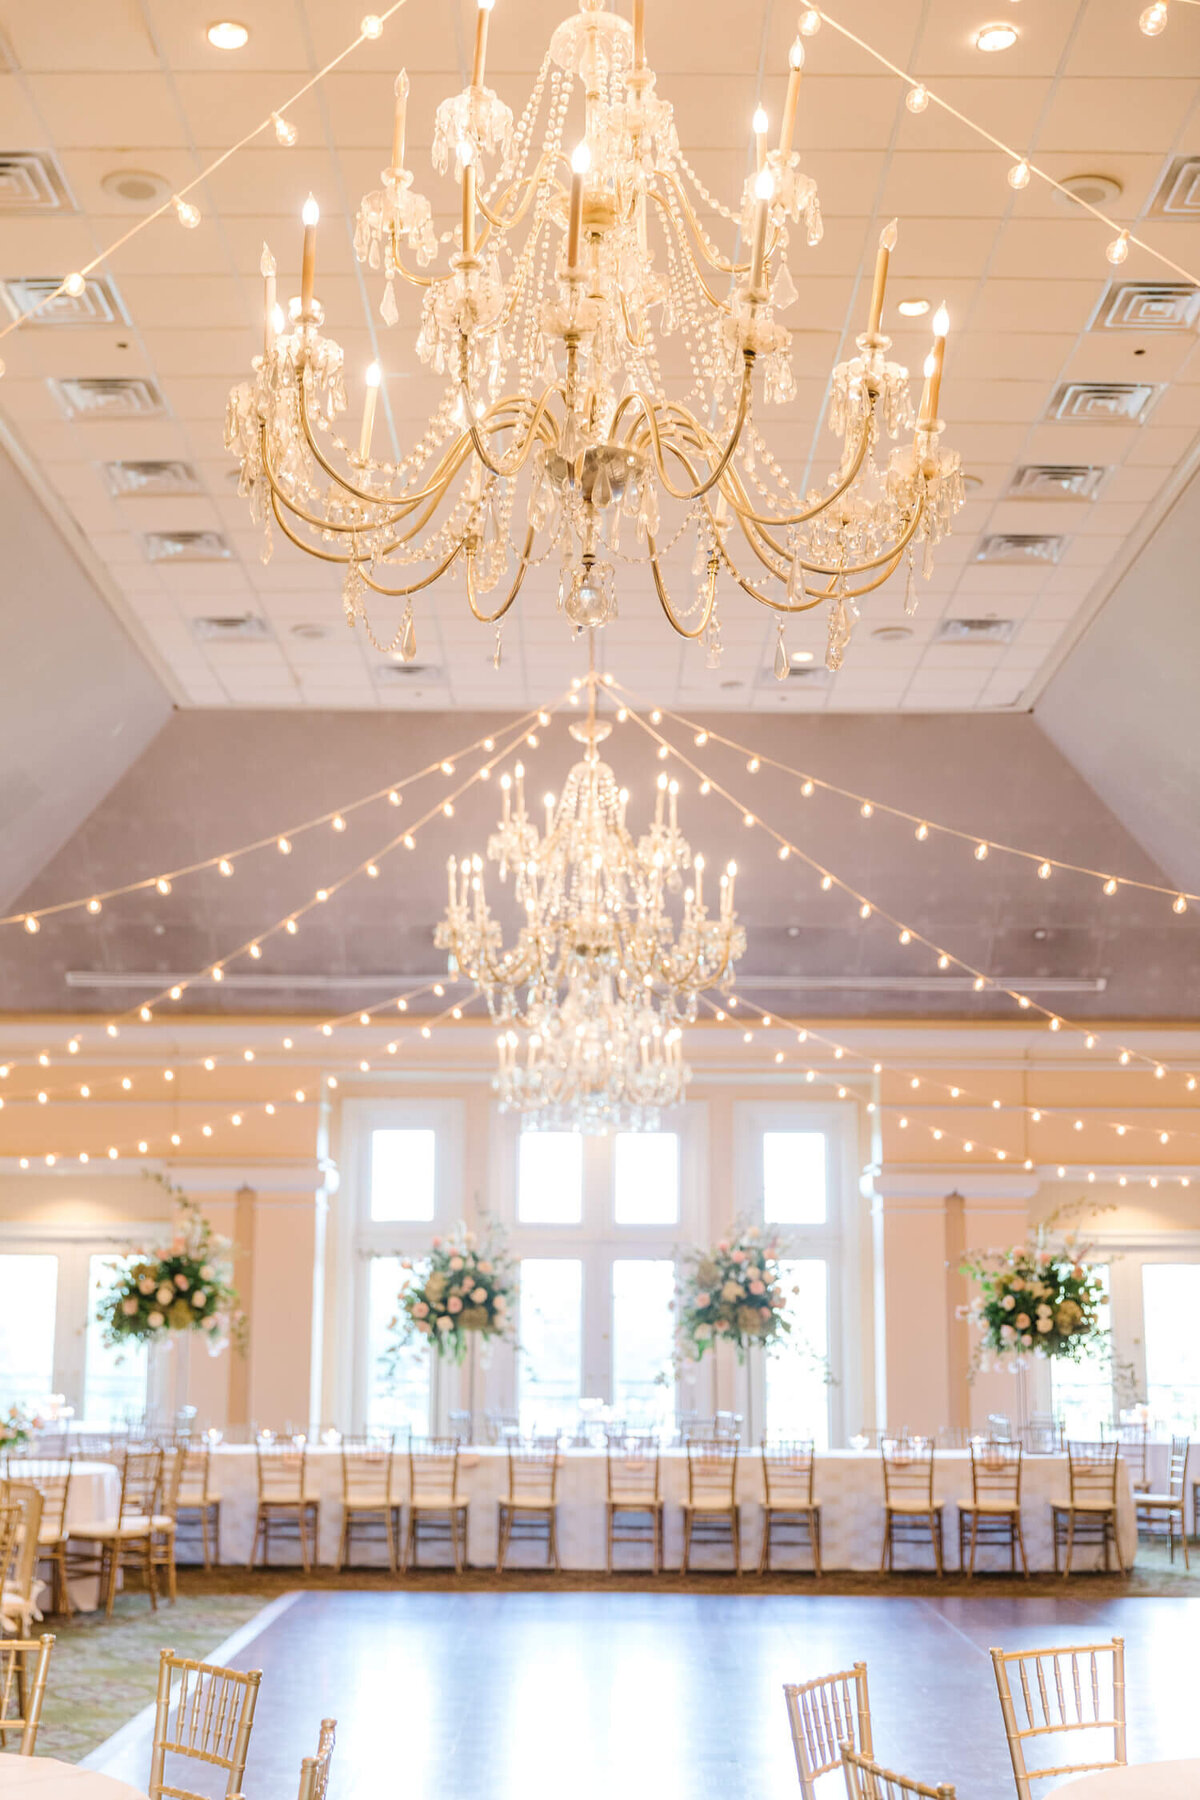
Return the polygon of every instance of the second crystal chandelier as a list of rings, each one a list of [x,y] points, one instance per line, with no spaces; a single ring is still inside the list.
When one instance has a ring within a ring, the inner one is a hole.
[[[861,599],[908,564],[908,605],[919,547],[925,568],[963,499],[959,456],[940,447],[939,397],[947,318],[938,314],[920,408],[910,406],[907,370],[891,360],[881,321],[894,222],[880,238],[867,327],[831,378],[830,424],[841,439],[840,459],[825,486],[799,497],[758,429],[756,398],[784,406],[795,398],[790,331],[779,319],[798,299],[786,261],[797,226],[814,246],[823,232],[815,187],[793,146],[805,48],[795,38],[778,144],[768,148],[766,114],[755,115],[756,164],[734,209],[713,198],[690,165],[645,55],[644,0],[634,0],[633,25],[591,0],[555,30],[519,121],[485,82],[490,0],[479,0],[472,81],[437,107],[432,152],[439,173],[452,166],[461,191],[461,224],[441,236],[404,160],[408,76],[398,77],[391,162],[358,210],[355,251],[385,278],[381,314],[396,322],[395,281],[414,283],[424,295],[416,355],[448,384],[421,437],[398,463],[373,454],[378,368],[370,370],[358,439],[339,436],[344,362],[315,294],[317,205],[306,205],[301,291],[285,311],[276,304],[274,259],[264,247],[264,341],[253,379],[231,393],[226,435],[255,514],[313,556],[343,566],[346,618],[363,622],[378,648],[416,655],[412,597],[459,572],[473,617],[499,629],[532,566],[557,563],[559,606],[576,629],[596,628],[616,617],[619,566],[646,565],[668,622],[719,661],[721,585],[727,582],[778,617],[777,674],[787,674],[785,620],[827,606],[829,666],[840,667]],[[696,591],[672,594],[663,560],[678,541],[692,542]],[[371,593],[406,601],[395,637],[381,644],[366,614]],[[569,155],[568,115],[582,90],[583,130]],[[724,222],[735,242],[728,256],[713,241]],[[446,273],[431,271],[442,246],[450,247]],[[881,454],[884,437],[905,439]]]
[[[746,941],[734,907],[735,865],[720,875],[718,915],[710,917],[704,897],[704,858],[693,853],[677,822],[677,783],[660,774],[653,821],[637,840],[626,826],[627,795],[599,751],[612,726],[595,715],[596,677],[589,676],[589,717],[569,727],[585,754],[568,774],[561,797],[547,796],[544,834],[527,814],[521,765],[501,780],[503,816],[486,845],[486,859],[511,886],[520,926],[509,945],[487,899],[483,857],[450,858],[448,907],[434,940],[448,955],[449,972],[475,982],[500,1030],[496,1085],[504,1108],[518,1111],[532,1124],[593,1132],[654,1127],[661,1109],[681,1101],[689,1075],[682,1053],[682,1025],[695,1019],[701,993],[731,984]]]

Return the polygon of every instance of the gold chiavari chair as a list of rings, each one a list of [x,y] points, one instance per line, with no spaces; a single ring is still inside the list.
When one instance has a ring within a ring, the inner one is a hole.
[[[336,1720],[324,1719],[321,1723],[317,1753],[315,1757],[307,1757],[302,1760],[298,1800],[325,1800],[336,1732]]]
[[[848,1745],[869,1759],[873,1754],[873,1747],[866,1664],[859,1661],[851,1669],[822,1676],[801,1684],[785,1684],[784,1689],[802,1799],[815,1800],[815,1782],[822,1776],[842,1766],[842,1747]]]
[[[903,1800],[907,1795],[916,1800],[955,1800],[956,1791],[953,1785],[941,1783],[931,1786],[888,1770],[856,1752],[848,1744],[844,1749],[842,1757],[848,1800]]]
[[[557,1541],[557,1484],[561,1461],[556,1440],[545,1443],[510,1441],[507,1450],[508,1488],[506,1497],[498,1502],[498,1535],[497,1572],[503,1571],[509,1546],[514,1541],[545,1541],[547,1565],[555,1571],[559,1568]]]
[[[184,1449],[178,1445],[163,1452],[162,1479],[155,1513],[152,1517],[150,1561],[157,1582],[158,1571],[165,1571],[168,1599],[174,1604],[177,1593],[176,1549],[178,1496],[183,1470]]]
[[[21,1453],[8,1456],[6,1466],[9,1479],[31,1484],[37,1488],[42,1498],[42,1516],[39,1531],[39,1559],[50,1563],[52,1587],[50,1609],[70,1617],[72,1609],[66,1577],[67,1531],[66,1516],[71,1484],[72,1463],[70,1458],[59,1459]]]
[[[1190,1569],[1188,1539],[1185,1522],[1185,1500],[1191,1441],[1186,1437],[1172,1437],[1169,1456],[1167,1489],[1166,1493],[1143,1490],[1135,1494],[1136,1515],[1139,1529],[1144,1529],[1152,1536],[1161,1536],[1164,1524],[1169,1541],[1170,1560],[1173,1564],[1177,1532],[1182,1545],[1185,1570]]]
[[[105,1596],[105,1615],[111,1617],[121,1571],[136,1566],[142,1571],[153,1610],[157,1609],[157,1588],[151,1541],[154,1517],[160,1512],[158,1504],[162,1475],[162,1451],[156,1448],[128,1448],[121,1459],[121,1491],[117,1517],[71,1523],[68,1534],[68,1565],[73,1575],[97,1576]],[[77,1543],[96,1546],[92,1551],[74,1549]]]
[[[497,1446],[506,1442],[512,1437],[520,1435],[520,1423],[518,1415],[489,1410],[484,1413],[485,1440],[488,1445]]]
[[[1028,1455],[1057,1455],[1063,1452],[1065,1445],[1065,1430],[1061,1421],[1048,1414],[1032,1414],[1027,1425],[1020,1428],[1019,1437]]]
[[[607,1533],[606,1569],[612,1574],[615,1547],[619,1544],[650,1544],[652,1548],[652,1568],[655,1575],[662,1569],[664,1504],[660,1492],[661,1469],[659,1441],[653,1435],[627,1434],[610,1437],[607,1447],[607,1492],[606,1499]]]
[[[8,1736],[20,1734],[16,1749],[18,1755],[32,1756],[35,1752],[54,1636],[46,1633],[37,1639],[0,1639],[0,1751],[8,1749]]]
[[[402,1500],[398,1492],[393,1431],[344,1438],[341,1444],[343,1508],[338,1560],[338,1569],[344,1569],[349,1558],[353,1536],[356,1531],[376,1543],[381,1527],[387,1552],[389,1570],[394,1573],[398,1565],[398,1541]]]
[[[201,1794],[168,1780],[167,1757],[177,1757],[226,1772],[225,1796],[240,1795],[262,1670],[243,1672],[175,1656],[171,1649],[162,1649],[160,1659],[148,1800],[204,1800]]]
[[[0,1503],[17,1510],[17,1522],[6,1561],[0,1564],[0,1632],[11,1629],[28,1638],[34,1622],[42,1617],[38,1604],[37,1568],[40,1558],[39,1541],[43,1507],[41,1494],[36,1487],[23,1481],[6,1480],[0,1483]]]
[[[982,1444],[971,1441],[972,1498],[958,1502],[959,1565],[969,1575],[974,1575],[977,1545],[998,1544],[1009,1548],[1011,1572],[1016,1573],[1018,1551],[1024,1576],[1030,1576],[1021,1524],[1022,1444],[1005,1441],[989,1440]]]
[[[247,1568],[256,1567],[261,1537],[263,1567],[268,1567],[271,1531],[297,1536],[303,1571],[308,1572],[317,1554],[319,1525],[319,1501],[310,1488],[306,1437],[301,1436],[294,1439],[259,1438],[256,1443],[258,1497],[254,1538]]]
[[[736,1481],[739,1447],[736,1439],[723,1437],[706,1440],[689,1439],[686,1445],[688,1481],[688,1497],[683,1508],[683,1552],[681,1572],[689,1571],[692,1542],[721,1542],[727,1537],[731,1545],[735,1573],[740,1574],[740,1517],[736,1495]]]
[[[779,1531],[781,1544],[811,1545],[814,1574],[821,1576],[821,1509],[814,1497],[815,1458],[813,1439],[764,1443],[761,1448],[764,1488],[762,1546],[759,1565],[760,1574],[769,1570],[774,1534]]]
[[[220,1522],[221,1496],[213,1481],[212,1447],[210,1441],[191,1439],[179,1447],[181,1461],[175,1511],[177,1532],[189,1528],[199,1528],[203,1566],[207,1571],[220,1564]]]
[[[1124,1639],[1115,1636],[1109,1643],[1007,1653],[995,1647],[991,1652],[1018,1800],[1031,1800],[1031,1782],[1123,1766],[1126,1762]],[[1070,1733],[1085,1733],[1085,1753],[1103,1748],[1110,1732],[1112,1755],[1030,1768],[1025,1759],[1026,1740],[1058,1737]]]
[[[885,1526],[880,1572],[893,1570],[896,1543],[929,1541],[932,1547],[937,1576],[944,1574],[944,1503],[934,1495],[935,1452],[932,1444],[922,1439],[884,1440],[880,1449],[884,1486]]]
[[[417,1566],[421,1538],[439,1540],[450,1543],[455,1570],[462,1573],[468,1538],[469,1502],[457,1494],[459,1444],[456,1438],[412,1438],[409,1444],[409,1516],[402,1570]]]
[[[1079,1544],[1101,1544],[1103,1549],[1105,1571],[1111,1569],[1110,1550],[1115,1551],[1119,1571],[1126,1572],[1117,1533],[1117,1487],[1120,1470],[1120,1444],[1116,1442],[1071,1442],[1067,1445],[1069,1489],[1069,1500],[1051,1503],[1055,1571],[1069,1577],[1075,1547]],[[1061,1566],[1065,1545],[1065,1566]]]

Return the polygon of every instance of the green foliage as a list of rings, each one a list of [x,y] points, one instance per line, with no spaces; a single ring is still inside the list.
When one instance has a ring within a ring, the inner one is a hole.
[[[977,1359],[979,1367],[994,1359],[1001,1361],[1033,1354],[1079,1362],[1093,1354],[1106,1334],[1098,1319],[1106,1296],[1099,1274],[1087,1264],[1087,1249],[1074,1234],[1056,1235],[1052,1233],[1053,1217],[1021,1244],[1006,1250],[968,1253],[960,1269],[978,1284],[979,1293],[967,1310],[967,1317],[983,1331]]]
[[[764,1240],[758,1227],[737,1225],[711,1251],[693,1250],[685,1254],[677,1291],[676,1350],[681,1362],[699,1362],[709,1348],[720,1341],[733,1344],[741,1361],[751,1346],[771,1347],[792,1331],[784,1312],[785,1302],[778,1261],[779,1247],[777,1239]]]
[[[405,1349],[429,1341],[439,1356],[460,1364],[465,1360],[472,1333],[483,1343],[512,1338],[515,1330],[516,1264],[507,1252],[500,1232],[494,1228],[481,1242],[461,1224],[447,1240],[434,1237],[427,1267],[418,1272],[409,1258],[402,1263],[406,1276],[398,1295],[397,1312],[389,1324],[390,1341],[381,1359],[385,1374],[394,1378]]]
[[[104,1341],[111,1347],[163,1341],[175,1332],[198,1331],[214,1353],[232,1339],[240,1348],[244,1340],[244,1323],[232,1277],[230,1241],[215,1235],[197,1204],[160,1177],[155,1177],[173,1194],[179,1214],[175,1238],[165,1251],[149,1250],[134,1252],[134,1262],[112,1264],[114,1280],[99,1302],[97,1318],[104,1328]]]

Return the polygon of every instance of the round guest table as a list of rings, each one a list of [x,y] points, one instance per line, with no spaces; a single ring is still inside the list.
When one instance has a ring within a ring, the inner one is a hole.
[[[1099,1771],[1073,1779],[1052,1790],[1044,1799],[1051,1800],[1054,1795],[1063,1795],[1065,1800],[1195,1800],[1200,1793],[1200,1760],[1189,1759],[1134,1765]]]
[[[113,1778],[51,1758],[0,1753],[0,1795],[32,1800],[145,1800],[145,1796],[137,1789]]]

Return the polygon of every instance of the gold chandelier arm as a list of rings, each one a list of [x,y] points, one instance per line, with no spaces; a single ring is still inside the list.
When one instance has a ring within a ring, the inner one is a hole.
[[[786,599],[778,600],[758,589],[737,567],[722,543],[721,552],[722,560],[737,584],[746,594],[760,604],[777,613],[800,614],[809,611],[831,597],[831,593],[817,596],[800,604]],[[782,575],[776,578],[783,581]]]
[[[673,189],[696,243],[709,266],[724,274],[732,276],[749,274],[751,262],[737,263],[729,260],[710,250],[686,191],[673,172],[660,170],[659,174]],[[767,245],[766,258],[768,262],[778,246],[783,234],[777,228]],[[654,190],[650,188],[649,193],[663,209],[669,211],[666,201]],[[726,310],[724,303],[716,302]]]
[[[660,428],[653,403],[639,390],[626,397],[632,405],[639,407],[648,428],[650,441],[659,478],[666,491],[675,499],[686,502],[694,501],[710,491],[721,479],[737,448],[748,410],[754,359],[753,351],[745,351],[742,381],[736,415],[729,438],[715,465],[711,467],[708,478],[690,490],[676,488],[666,472]],[[640,448],[645,437],[632,426],[626,441],[628,446]],[[702,440],[707,439],[704,453],[710,455],[717,447],[709,435],[703,432]],[[698,422],[691,419],[692,428],[699,434],[703,431]]]
[[[861,437],[855,455],[846,472],[838,481],[835,487],[814,506],[802,509],[794,513],[764,515],[755,510],[735,469],[733,474],[743,497],[740,501],[728,496],[738,513],[752,520],[757,525],[764,527],[792,526],[807,523],[825,511],[835,501],[847,492],[860,471],[869,447],[870,435],[870,416],[864,419]],[[773,549],[779,547],[772,542]]]
[[[430,586],[449,570],[464,548],[466,539],[462,539],[429,574],[409,585],[391,588],[374,580],[360,564],[359,573],[365,585],[382,596],[392,598],[408,597]]]
[[[480,432],[466,368],[466,336],[461,339],[463,351],[460,383],[464,406],[469,423],[467,429],[477,456],[487,470],[496,478],[511,478],[520,472],[532,451],[553,396],[559,391],[557,384],[546,386],[536,403],[519,453],[498,463],[493,461]],[[522,407],[528,403],[520,400],[497,403]],[[494,409],[489,409],[483,416],[483,422],[488,423]],[[548,441],[555,441],[553,433]]]
[[[294,517],[317,531],[355,538],[364,530],[393,531],[424,497],[432,496],[430,503],[409,531],[393,537],[391,542],[376,551],[378,557],[383,558],[416,535],[433,515],[445,494],[456,468],[465,461],[467,437],[465,432],[443,460],[443,466],[450,465],[447,475],[422,493],[409,497],[404,504],[374,525],[363,522],[338,522],[316,516],[297,504],[279,485],[271,460],[265,424],[260,429],[260,446],[263,465],[271,490]],[[302,540],[294,540],[306,548]]]
[[[915,509],[911,520],[902,534],[885,552],[867,561],[850,563],[843,566],[835,567],[819,563],[812,563],[801,557],[800,564],[807,573],[820,576],[861,575],[878,568],[900,557],[911,542],[924,516],[925,500],[923,494]]]
[[[676,242],[681,246],[690,261],[695,278],[705,297],[714,309],[728,314],[731,310],[729,303],[720,298],[709,285],[705,277],[691,236],[679,229],[674,215],[665,199],[653,189],[648,189],[647,194],[658,206],[668,224],[673,228]],[[713,258],[706,253],[706,258],[714,267]],[[732,265],[726,265],[726,272],[732,272]]]
[[[683,638],[695,641],[699,639],[709,624],[715,602],[715,572],[710,571],[709,586],[703,616],[698,626],[693,629],[686,626],[675,612],[664,582],[658,558],[655,540],[648,533],[647,545],[656,592],[663,611],[673,629]]]
[[[422,275],[408,268],[400,258],[395,225],[393,221],[389,226],[389,247],[391,260],[397,274],[409,284],[426,290],[434,286],[439,277]]]
[[[502,619],[515,602],[528,570],[535,532],[529,527],[521,556],[519,567],[509,593],[497,610],[489,614],[480,610],[476,596],[475,565],[476,547],[465,539],[460,548],[465,548],[466,586],[468,602],[473,615],[480,623],[493,624]]]
[[[547,165],[555,165],[563,159],[562,151],[543,151],[535,167],[526,177],[513,181],[499,198],[494,210],[480,192],[476,195],[476,203],[488,223],[498,231],[506,231],[519,224],[527,213]],[[503,209],[510,196],[521,186],[525,192],[518,208],[511,215],[505,215]],[[560,195],[566,192],[560,181],[558,184]]]

